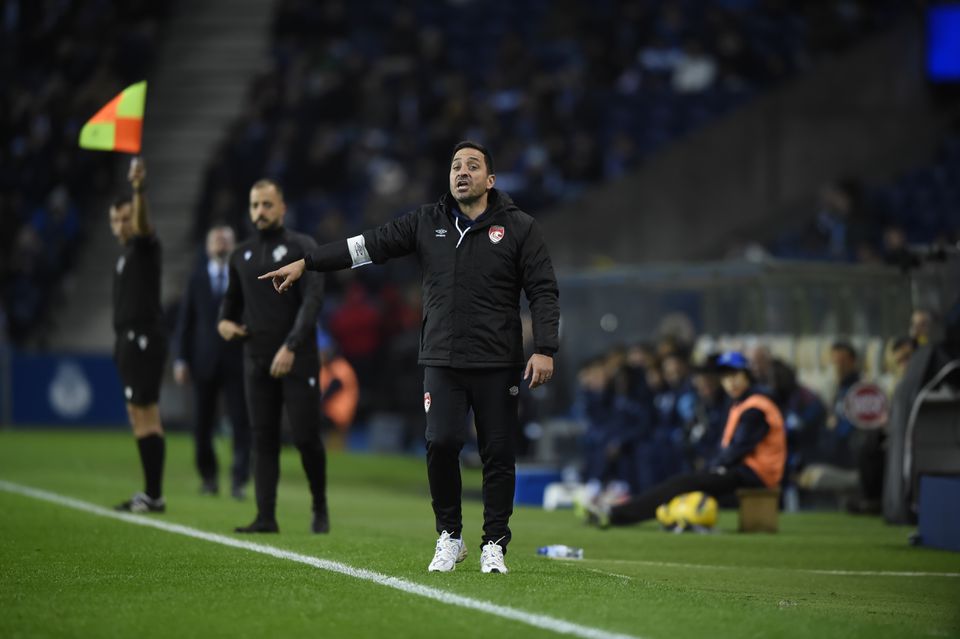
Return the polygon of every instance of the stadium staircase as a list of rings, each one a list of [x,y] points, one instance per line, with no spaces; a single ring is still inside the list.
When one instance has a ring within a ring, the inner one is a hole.
[[[904,169],[929,161],[956,111],[936,103],[923,77],[923,25],[908,19],[891,31],[869,38],[852,50],[820,64],[797,78],[670,145],[620,180],[587,190],[582,198],[557,209],[543,228],[555,263],[562,267],[723,258],[725,250],[743,240],[771,237],[787,219],[796,223],[815,215],[817,191],[826,182],[843,175],[857,175],[867,182],[888,180]]]
[[[165,30],[168,35],[157,53],[155,70],[149,81],[143,149],[149,172],[149,201],[153,220],[164,247],[163,299],[165,303],[179,296],[198,249],[190,237],[195,205],[199,198],[205,168],[225,130],[239,116],[252,76],[262,69],[269,44],[272,3],[255,0],[208,0],[200,3],[179,3]],[[101,223],[90,228],[89,239],[82,252],[66,302],[64,314],[59,320],[51,344],[56,348],[78,350],[103,350],[112,348],[111,299],[112,269],[119,252],[109,231],[105,210]]]

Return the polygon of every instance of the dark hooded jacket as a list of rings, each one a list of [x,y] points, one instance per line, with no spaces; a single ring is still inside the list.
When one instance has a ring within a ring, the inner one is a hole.
[[[308,270],[330,271],[384,261],[414,253],[418,258],[422,272],[423,310],[420,338],[419,362],[424,365],[460,368],[484,368],[522,366],[524,361],[520,315],[520,290],[526,293],[532,315],[534,351],[551,356],[558,350],[559,309],[557,284],[551,261],[536,220],[519,209],[505,193],[491,189],[486,211],[471,223],[456,209],[456,202],[448,192],[435,203],[426,205],[348,240],[326,244],[305,257]]]

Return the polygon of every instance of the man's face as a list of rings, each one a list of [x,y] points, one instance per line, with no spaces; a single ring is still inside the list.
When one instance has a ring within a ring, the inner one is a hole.
[[[250,192],[250,199],[249,210],[251,220],[257,229],[261,230],[281,225],[285,214],[285,204],[274,186],[267,185],[252,188]]]
[[[449,179],[450,192],[456,201],[469,204],[475,202],[494,186],[495,176],[489,173],[483,154],[479,150],[471,148],[463,148],[456,152],[452,160]]]
[[[838,378],[842,378],[855,371],[856,367],[856,361],[845,349],[836,349],[831,352],[832,363],[836,374]]]
[[[109,213],[109,217],[111,232],[121,245],[125,244],[133,235],[132,212],[132,205],[129,203],[125,203],[118,206],[111,206]]]
[[[669,357],[663,360],[662,366],[664,379],[668,385],[675,388],[683,382],[686,376],[687,371],[685,363],[679,357]]]
[[[718,376],[712,373],[704,372],[700,372],[693,375],[692,379],[692,383],[700,399],[706,401],[712,401],[715,393],[719,385],[719,380]]]
[[[896,366],[901,370],[905,369],[914,351],[913,343],[907,342],[893,350],[893,358]]]
[[[911,317],[910,330],[909,332],[910,336],[916,339],[921,339],[929,336],[931,324],[931,318],[928,312],[922,311],[914,311]]]
[[[233,249],[235,244],[232,230],[228,227],[217,227],[210,230],[207,237],[206,248],[207,255],[211,259],[225,260]]]
[[[758,378],[766,379],[771,372],[773,360],[772,354],[768,348],[764,346],[758,346],[750,353],[750,365],[753,372]]]
[[[726,370],[721,373],[721,384],[726,392],[731,398],[736,399],[740,398],[746,391],[749,387],[749,379],[745,372],[737,370]]]

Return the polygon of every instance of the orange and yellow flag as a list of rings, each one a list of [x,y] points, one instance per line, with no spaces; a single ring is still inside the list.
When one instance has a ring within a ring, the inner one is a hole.
[[[128,87],[97,112],[83,127],[80,133],[79,144],[81,148],[93,150],[119,151],[137,154],[141,148],[143,118],[147,82],[143,81]]]

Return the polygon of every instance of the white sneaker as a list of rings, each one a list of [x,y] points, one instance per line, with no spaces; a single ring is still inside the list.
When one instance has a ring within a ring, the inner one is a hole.
[[[505,574],[509,572],[504,562],[503,550],[501,546],[491,541],[482,548],[480,561],[482,573],[496,573]]]
[[[135,513],[161,513],[165,512],[165,501],[163,497],[152,499],[143,492],[135,494],[128,500],[116,506],[114,510]]]
[[[428,571],[435,572],[449,572],[454,570],[457,563],[462,562],[467,555],[467,549],[463,542],[462,538],[452,538],[448,532],[443,531],[436,543],[436,548],[434,557],[428,567]]]

